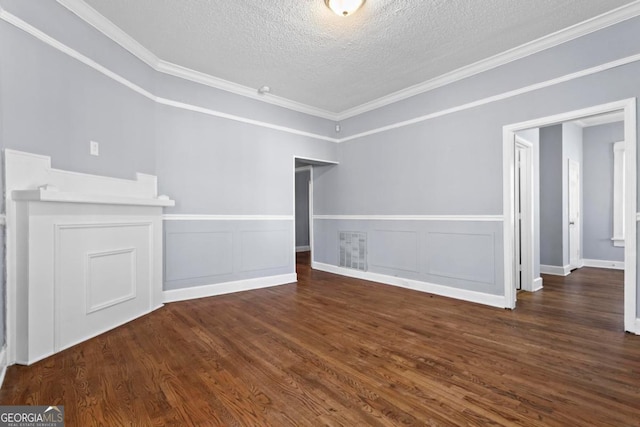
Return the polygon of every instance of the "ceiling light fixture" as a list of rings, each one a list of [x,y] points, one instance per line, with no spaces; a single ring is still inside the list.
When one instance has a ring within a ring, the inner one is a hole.
[[[335,13],[340,16],[346,17],[354,13],[364,4],[366,0],[324,0],[326,5]]]

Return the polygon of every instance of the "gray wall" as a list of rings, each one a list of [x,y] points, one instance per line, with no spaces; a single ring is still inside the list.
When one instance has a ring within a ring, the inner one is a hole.
[[[310,242],[309,227],[309,192],[310,170],[304,170],[295,173],[295,223],[296,247],[302,247],[309,246]]]
[[[614,247],[611,239],[613,235],[613,182],[614,166],[613,143],[624,140],[624,126],[622,122],[590,127],[584,129],[583,163],[584,203],[583,219],[584,223],[583,246],[585,259],[612,261],[624,261],[624,247]]]
[[[156,104],[1,20],[0,20],[0,55],[11,60],[0,61],[0,146],[53,156],[54,167],[127,178],[138,172],[158,174],[160,190],[178,201],[167,213],[189,215],[256,215],[265,218],[251,221],[166,221],[165,289],[172,289],[293,272],[293,220],[272,220],[268,216],[294,216],[294,156],[340,161],[340,166],[319,168],[314,180],[316,214],[335,215],[502,215],[502,129],[505,125],[640,95],[640,63],[634,62],[575,79],[337,145],[328,142]],[[337,229],[368,232],[371,270],[496,295],[502,293],[502,222],[429,222],[316,220],[316,260],[333,264],[337,262]],[[341,137],[433,113],[639,53],[640,18],[635,18],[449,85],[343,121]],[[157,73],[55,2],[0,0],[2,7],[147,90],[167,98],[325,136],[334,136],[334,123]],[[101,157],[88,156],[88,140],[100,141]]]
[[[165,212],[191,215],[226,215],[228,219],[207,221],[187,220],[165,222],[165,290],[291,273],[295,271],[293,251],[294,156],[336,161],[336,148],[334,143],[196,112],[160,105],[0,19],[0,56],[12,59],[0,61],[0,149],[8,148],[51,156],[54,168],[132,179],[136,172],[158,175],[159,191],[176,199],[176,207]],[[248,119],[324,136],[335,136],[333,122],[166,75],[155,71],[55,2],[26,2],[18,0],[0,0],[1,7],[145,90],[165,98],[238,116],[240,120]],[[4,339],[4,302],[0,297],[0,346]],[[100,143],[100,157],[89,156],[89,143],[92,139]],[[233,220],[238,215],[256,216],[255,220]],[[5,284],[2,280],[0,292],[4,297]]]
[[[640,96],[640,62],[632,62],[570,80],[559,80],[549,85],[477,103],[485,98],[564,76],[631,55],[639,54],[640,18],[635,18],[571,41],[506,65],[346,120],[341,123],[343,136],[355,138],[339,145],[339,164],[314,184],[316,215],[355,215],[364,220],[371,215],[502,215],[502,132],[504,126],[628,98]],[[337,245],[329,242],[327,248],[320,248],[320,241],[315,241],[315,251],[329,251],[323,259],[336,260]],[[562,245],[556,260],[543,260],[541,255],[541,262],[563,264]],[[387,127],[385,131],[357,137],[360,132]],[[402,278],[408,274],[399,268],[388,273]],[[541,145],[541,179],[546,172]],[[392,127],[406,120],[412,120],[412,125]],[[370,253],[382,253],[379,248],[369,247]],[[499,242],[498,252],[502,258],[504,250]],[[449,286],[462,287],[466,285],[461,282]],[[323,220],[316,220],[313,227],[318,227]],[[558,235],[563,236],[560,222]],[[541,235],[541,253],[544,245]]]
[[[563,248],[565,244],[563,225],[563,200],[562,125],[540,128],[540,261],[542,265],[559,266],[566,266]]]

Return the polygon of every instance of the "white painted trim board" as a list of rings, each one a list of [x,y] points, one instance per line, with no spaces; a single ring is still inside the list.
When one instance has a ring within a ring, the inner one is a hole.
[[[399,221],[460,221],[493,222],[500,222],[504,219],[502,215],[314,215],[313,220],[344,220]]]
[[[294,215],[219,215],[197,214],[165,214],[161,217],[166,221],[292,221],[295,219]]]
[[[6,346],[0,350],[0,388],[1,390],[3,384],[7,369],[7,361]]]
[[[582,22],[466,66],[457,69],[421,83],[384,96],[338,113],[325,110],[269,94],[260,96],[255,89],[234,83],[162,60],[82,0],[56,0],[62,5],[155,70],[160,72],[233,93],[300,112],[335,121],[340,121],[438,88],[504,65],[567,42],[640,15],[640,2],[636,1]]]
[[[30,34],[42,41],[113,79],[157,103],[222,118],[298,135],[331,142],[340,143],[399,128],[495,102],[593,74],[640,61],[640,55],[633,55],[545,81],[527,86],[446,109],[437,111],[415,118],[398,122],[342,138],[329,137],[300,130],[230,114],[207,108],[158,97],[62,43],[54,39],[41,31],[4,10],[0,6],[0,18]],[[632,15],[622,18],[626,14],[618,11],[619,15],[610,25],[640,14],[640,0],[629,5]],[[63,1],[76,2],[80,0],[61,0]]]
[[[623,270],[625,266],[623,261],[596,260],[592,259],[583,259],[583,266],[585,267],[602,268],[606,269]]]
[[[297,283],[297,273],[280,275],[229,282],[207,285],[164,291],[164,302],[168,303],[208,297],[232,293],[271,287],[294,283]]]
[[[505,308],[505,300],[503,296],[487,294],[473,291],[459,289],[451,287],[392,276],[369,272],[364,272],[322,263],[312,262],[312,268],[318,270],[343,276],[351,277],[364,280],[418,291],[451,298],[501,308]]]
[[[568,276],[571,271],[571,265],[560,266],[544,265],[540,265],[540,273],[543,274],[559,276]]]
[[[297,246],[296,248],[296,252],[306,252],[310,251],[310,246],[308,245],[306,246]]]

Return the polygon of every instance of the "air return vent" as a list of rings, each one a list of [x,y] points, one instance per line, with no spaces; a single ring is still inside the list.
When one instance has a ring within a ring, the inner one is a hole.
[[[367,255],[367,237],[366,233],[360,232],[353,232],[339,231],[339,266],[364,271],[368,270],[366,261]]]

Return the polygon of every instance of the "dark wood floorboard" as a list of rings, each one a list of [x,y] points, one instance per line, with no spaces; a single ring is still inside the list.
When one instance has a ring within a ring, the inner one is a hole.
[[[0,404],[64,404],[67,426],[296,426],[399,426],[403,425],[454,426],[640,426],[640,337],[623,333],[623,272],[584,268],[565,278],[544,276],[544,290],[534,294],[520,293],[517,311],[502,310],[311,270],[308,266],[308,254],[300,254],[298,284],[171,304],[153,313],[28,367],[10,366],[0,396]]]

